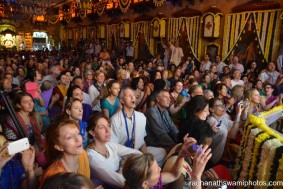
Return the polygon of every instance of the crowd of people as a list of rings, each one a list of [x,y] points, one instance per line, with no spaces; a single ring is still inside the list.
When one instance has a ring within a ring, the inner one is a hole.
[[[186,187],[187,181],[215,180],[232,181],[231,172],[239,151],[239,147],[248,115],[268,110],[282,103],[283,75],[277,71],[275,62],[270,61],[265,69],[259,71],[257,62],[243,65],[236,55],[227,63],[221,61],[221,56],[215,56],[215,61],[211,62],[209,55],[205,55],[203,60],[198,64],[188,57],[184,62],[183,51],[179,44],[161,43],[167,54],[163,60],[160,55],[146,62],[133,59],[134,48],[130,42],[126,48],[124,53],[117,55],[113,51],[109,52],[95,43],[87,49],[83,57],[73,51],[65,52],[29,52],[7,53],[0,57],[0,87],[12,105],[25,136],[22,136],[8,111],[4,101],[0,100],[1,109],[0,188],[94,188],[98,189],[105,188],[144,189],[148,188],[161,189],[163,184],[170,189],[181,189]],[[27,136],[31,146],[29,150],[10,156],[6,154],[8,143]],[[201,184],[189,187],[202,188]]]

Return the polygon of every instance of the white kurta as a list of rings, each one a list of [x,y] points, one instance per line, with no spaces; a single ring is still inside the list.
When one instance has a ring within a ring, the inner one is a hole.
[[[122,174],[117,172],[119,169],[121,157],[131,154],[141,154],[141,152],[137,150],[125,147],[125,146],[116,143],[110,142],[106,143],[106,147],[109,153],[109,157],[107,159],[103,156],[94,150],[92,149],[87,149],[87,152],[89,160],[91,173],[91,179],[93,180],[98,179],[105,183],[113,186],[122,188],[124,185],[125,180]]]
[[[177,66],[179,65],[183,56],[184,56],[182,48],[178,47],[173,46],[175,45],[170,44],[170,47],[172,51],[170,62],[172,62]]]

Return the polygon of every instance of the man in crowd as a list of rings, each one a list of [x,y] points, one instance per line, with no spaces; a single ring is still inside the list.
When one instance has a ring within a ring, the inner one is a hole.
[[[177,144],[179,131],[178,130],[174,124],[171,118],[167,109],[170,105],[170,96],[169,92],[165,90],[162,90],[156,94],[156,104],[148,109],[145,114],[147,121],[146,127],[147,135],[145,139],[147,145],[150,146],[160,147],[165,149],[167,153]]]
[[[133,143],[132,146],[127,146],[139,150],[143,153],[152,153],[161,165],[166,155],[166,151],[164,149],[155,147],[147,146],[143,138],[146,137],[146,118],[143,113],[133,110],[136,106],[136,99],[134,91],[128,87],[121,90],[120,95],[120,100],[123,106],[123,109],[117,112],[112,116],[111,121],[111,140],[122,145],[127,145],[127,141],[132,140]]]

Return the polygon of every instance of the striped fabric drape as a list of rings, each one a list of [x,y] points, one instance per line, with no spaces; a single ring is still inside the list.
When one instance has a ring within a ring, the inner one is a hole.
[[[152,31],[151,22],[150,22],[142,21],[144,22],[139,22],[131,24],[133,25],[133,29],[131,30],[134,32],[130,34],[133,36],[133,42],[135,49],[138,49],[138,40],[141,32],[142,34],[143,32],[145,39],[146,45],[147,45],[150,52],[153,57],[154,53],[154,39],[152,37]],[[138,56],[138,52],[139,51],[135,50],[135,58],[139,57]]]
[[[224,61],[231,53],[239,39],[241,35],[248,20],[251,13],[250,12],[247,12],[243,13],[229,14],[225,15],[224,32],[223,38],[222,57]]]
[[[194,16],[196,17],[185,18],[184,17],[185,23],[187,34],[188,40],[190,45],[189,49],[190,48],[193,54],[195,59],[199,60],[201,59],[200,55],[201,57],[200,49],[201,45],[201,40],[199,28],[200,28],[200,17],[198,16]]]
[[[253,12],[253,17],[255,21],[257,37],[258,37],[261,51],[263,54],[266,61],[272,60],[276,60],[277,52],[278,54],[279,42],[280,26],[281,21],[280,16],[281,11],[279,10],[275,10],[271,11],[267,11]]]
[[[183,20],[183,18],[169,18],[168,23],[167,32],[168,30],[167,35],[167,39],[170,40],[176,41],[178,39],[179,35]]]
[[[113,40],[112,36],[114,36],[114,40],[115,40],[114,42],[116,46],[117,47],[119,43],[118,44],[119,36],[119,25],[117,24],[113,24],[111,25],[107,25],[107,42],[106,42],[108,50],[109,49],[114,47],[110,46],[112,45],[112,40]]]
[[[247,12],[231,14],[225,14],[224,32],[223,39],[222,56],[223,60],[227,59],[231,54],[235,46],[243,33],[244,29],[246,25],[250,19],[254,22],[256,29],[257,39],[260,45],[260,49],[263,54],[265,61],[274,60],[278,52],[279,44],[279,34],[281,19],[280,21],[280,16],[281,10],[268,10],[266,11],[259,11]]]

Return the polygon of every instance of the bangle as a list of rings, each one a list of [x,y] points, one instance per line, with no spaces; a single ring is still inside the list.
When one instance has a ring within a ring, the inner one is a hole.
[[[236,119],[241,118],[241,115],[236,115]]]

